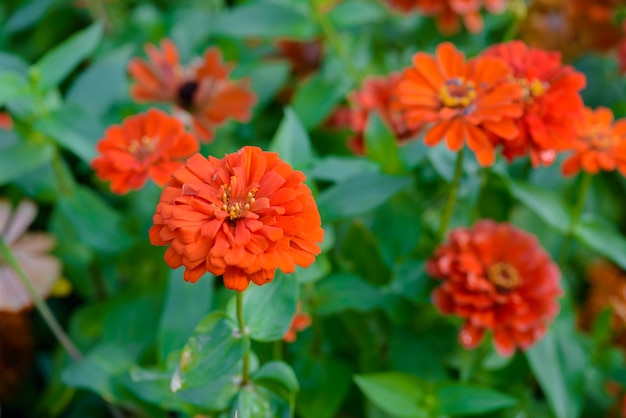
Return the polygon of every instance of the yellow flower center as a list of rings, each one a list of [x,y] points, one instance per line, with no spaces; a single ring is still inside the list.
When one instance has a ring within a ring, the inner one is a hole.
[[[128,151],[138,160],[142,162],[148,158],[153,154],[156,149],[157,143],[156,138],[149,137],[144,135],[141,139],[133,139],[128,147]]]
[[[228,213],[230,221],[234,221],[241,217],[243,213],[249,210],[251,206],[255,201],[255,195],[257,188],[247,193],[246,197],[232,197],[232,189],[230,185],[224,184],[222,186],[223,191],[222,198],[222,204],[221,209]],[[231,179],[231,183],[237,183],[237,178],[233,176]]]
[[[516,268],[508,263],[499,262],[492,265],[487,269],[487,279],[494,284],[499,292],[504,293],[512,291],[521,284],[521,278]]]
[[[514,78],[513,81],[522,87],[523,95],[523,99],[527,102],[531,103],[534,99],[543,95],[549,89],[550,85],[546,82],[544,82],[536,78],[529,80],[525,78]]]
[[[473,82],[467,81],[461,77],[448,79],[440,89],[439,93],[439,97],[443,105],[450,108],[465,108],[470,106],[473,102],[476,96],[476,94]]]
[[[603,126],[594,126],[588,134],[583,136],[583,140],[590,144],[593,148],[597,150],[604,151],[612,147],[615,143],[615,139],[610,128]]]

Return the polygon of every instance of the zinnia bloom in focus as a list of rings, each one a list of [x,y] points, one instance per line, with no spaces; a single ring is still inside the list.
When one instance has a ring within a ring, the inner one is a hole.
[[[484,166],[490,166],[495,160],[494,147],[490,137],[512,140],[518,136],[519,131],[515,120],[523,114],[523,91],[520,85],[512,81],[511,69],[506,62],[498,58],[488,57],[479,57],[466,61],[464,55],[448,42],[439,45],[436,52],[436,57],[423,53],[417,53],[413,58],[413,67],[406,69],[396,90],[399,105],[408,126],[415,128],[427,123],[431,125],[424,138],[425,145],[432,146],[437,144],[445,137],[448,148],[454,151],[460,150],[465,142],[475,154],[480,164]]]
[[[576,136],[575,122],[582,117],[584,106],[579,92],[586,86],[585,76],[571,67],[562,65],[560,53],[550,52],[535,48],[529,48],[520,40],[492,46],[485,51],[484,55],[503,59],[512,67],[514,80],[523,88],[524,113],[519,121],[520,135],[514,139],[499,141],[503,148],[501,153],[509,160],[529,153],[533,166],[552,164],[556,158],[557,152],[570,147]]]
[[[297,338],[297,334],[310,326],[312,321],[310,315],[302,312],[301,302],[299,302],[297,306],[297,310],[292,320],[290,327],[283,337],[284,342],[292,343],[295,342]]]
[[[226,288],[243,291],[252,280],[257,286],[272,281],[277,267],[285,273],[292,273],[297,265],[307,268],[320,252],[319,244],[324,234],[318,209],[310,189],[304,183],[305,177],[302,172],[294,170],[275,153],[263,151],[259,148],[248,146],[221,159],[196,154],[174,173],[164,190],[153,218],[154,224],[150,231],[150,242],[155,245],[169,245],[165,253],[165,261],[172,268],[185,267],[184,280],[195,282],[207,271],[217,276],[222,275]]]
[[[230,119],[245,123],[250,119],[253,106],[257,98],[249,89],[247,80],[230,80],[231,65],[223,63],[220,50],[214,47],[206,49],[202,59],[185,68],[180,64],[178,52],[175,45],[168,38],[161,41],[161,50],[149,43],[145,48],[150,60],[146,61],[138,58],[131,60],[128,71],[135,81],[131,88],[131,98],[140,102],[157,102],[174,104],[178,115],[189,124],[201,140],[208,142],[213,139],[215,129]]]
[[[562,173],[568,176],[577,174],[581,169],[591,174],[595,174],[601,171],[612,171],[616,169],[626,176],[626,119],[622,119],[613,123],[613,114],[611,109],[601,107],[596,110],[586,108],[583,117],[576,122],[577,135],[573,147],[574,154],[565,161],[562,167]]]
[[[460,21],[462,20],[464,25],[470,33],[480,33],[483,29],[483,20],[480,12],[483,6],[491,13],[496,14],[502,13],[506,8],[507,4],[507,0],[387,0],[392,7],[406,13],[415,11],[428,16],[436,16],[438,28],[441,32],[447,34],[452,34],[460,31]]]
[[[4,242],[11,250],[22,268],[30,279],[34,289],[41,298],[47,297],[61,273],[61,266],[58,259],[49,254],[56,244],[55,240],[51,235],[44,233],[24,233],[36,216],[37,209],[34,203],[26,200],[21,202],[13,211],[10,201],[0,199],[0,236]],[[0,257],[0,311],[18,312],[33,305],[32,299],[15,271]]]
[[[167,182],[172,172],[181,165],[183,160],[199,150],[199,146],[195,137],[186,131],[182,123],[178,120],[157,109],[150,109],[147,113],[135,115],[125,119],[121,125],[115,125],[107,129],[105,136],[97,145],[97,149],[101,155],[93,160],[92,167],[100,179],[112,181],[111,189],[114,193],[123,194],[132,189],[141,189],[149,177],[157,184],[161,186]]]
[[[459,228],[451,231],[446,242],[437,248],[435,254],[427,263],[427,273],[444,282],[432,292],[433,301],[441,313],[458,315],[465,321],[458,338],[464,347],[470,349],[480,345],[486,330],[491,330],[496,349],[503,356],[511,356],[518,347],[524,350],[529,348],[545,334],[547,326],[560,310],[556,299],[561,295],[559,269],[534,236],[507,223],[499,224],[490,220],[480,220],[471,228]]]

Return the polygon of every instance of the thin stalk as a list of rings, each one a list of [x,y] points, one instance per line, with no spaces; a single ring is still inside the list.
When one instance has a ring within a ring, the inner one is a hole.
[[[237,318],[240,331],[243,337],[245,330],[245,325],[243,315],[243,292],[236,292],[236,304]],[[248,348],[245,353],[243,359],[243,363],[242,380],[241,385],[243,386],[247,384],[250,380],[249,371],[249,365],[250,349]]]
[[[437,234],[437,243],[441,242],[443,239],[452,215],[454,208],[458,192],[458,189],[462,175],[463,163],[463,157],[464,149],[462,148],[457,154],[454,176],[441,220]]]
[[[59,190],[61,195],[66,196],[70,195],[73,191],[74,186],[73,179],[66,170],[66,168],[59,149],[57,148],[54,155],[52,159],[52,166],[54,174],[59,185]]]
[[[57,339],[74,361],[80,361],[82,358],[82,354],[63,330],[54,315],[45,302],[36,292],[30,279],[19,263],[12,251],[0,236],[0,254],[7,264],[14,270],[29,294],[40,314],[51,330]]]
[[[273,342],[273,354],[274,360],[279,361],[281,361],[283,356],[283,342],[282,340],[278,340]]]
[[[572,215],[569,227],[567,231],[559,254],[558,263],[562,268],[566,260],[569,248],[573,235],[575,229],[582,213],[591,184],[592,180],[592,176],[584,171],[581,175],[581,177],[578,198]]]

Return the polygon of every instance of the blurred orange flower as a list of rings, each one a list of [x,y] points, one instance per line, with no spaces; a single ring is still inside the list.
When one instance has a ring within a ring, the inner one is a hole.
[[[574,175],[582,169],[591,174],[597,174],[600,170],[611,171],[618,169],[622,175],[626,175],[626,119],[622,119],[613,123],[613,112],[607,108],[601,107],[596,110],[586,108],[583,117],[576,122],[577,135],[573,147],[574,154],[565,161],[562,167],[563,174],[569,176]]]
[[[35,218],[38,209],[33,202],[27,200],[21,201],[14,211],[9,200],[0,199],[0,237],[11,250],[31,282],[36,293],[42,298],[48,297],[54,284],[61,275],[61,266],[57,258],[49,254],[56,244],[55,240],[51,235],[44,233],[29,233],[25,232]],[[33,305],[32,299],[15,271],[0,257],[0,311],[18,312]]]
[[[497,14],[502,13],[506,8],[507,4],[507,0],[387,0],[390,5],[400,11],[407,13],[415,11],[430,16],[436,16],[438,28],[441,32],[447,34],[452,34],[460,31],[460,23],[461,19],[469,32],[474,33],[480,33],[483,29],[483,21],[480,11],[484,6],[490,13]]]
[[[150,109],[145,113],[132,116],[125,119],[121,125],[115,125],[108,128],[105,133],[105,137],[98,142],[97,149],[101,155],[93,160],[91,165],[98,177],[104,180],[112,180],[111,189],[114,193],[123,194],[133,189],[141,189],[149,177],[157,184],[161,186],[165,184],[174,170],[183,164],[182,161],[200,148],[194,136],[186,131],[182,123],[178,120],[157,109]]]
[[[202,59],[185,68],[180,63],[178,51],[173,42],[165,38],[161,43],[161,51],[156,46],[148,44],[145,48],[149,61],[137,58],[132,59],[129,65],[129,72],[134,82],[130,89],[132,98],[140,102],[162,102],[174,104],[178,116],[189,124],[202,141],[209,142],[213,139],[215,129],[230,119],[246,123],[251,117],[252,108],[256,100],[256,95],[249,89],[247,80],[234,81],[229,79],[231,65],[223,63],[220,50],[214,47],[206,49]]]
[[[4,111],[0,111],[0,129],[5,130],[9,130],[13,129],[13,121],[11,116],[8,112]]]
[[[502,140],[498,142],[503,146],[502,153],[509,160],[519,156],[530,155],[533,166],[553,164],[558,151],[571,147],[576,135],[574,124],[583,115],[584,105],[579,93],[586,85],[585,75],[576,71],[571,67],[562,65],[560,53],[550,52],[535,48],[529,48],[520,40],[506,43],[495,45],[487,49],[483,55],[500,58],[506,61],[512,67],[514,80],[522,87],[524,95],[524,113],[519,121],[520,135],[512,140]]]
[[[515,119],[523,114],[523,91],[520,85],[512,81],[511,69],[503,60],[491,57],[479,57],[466,61],[463,53],[459,52],[451,43],[446,42],[439,45],[436,52],[436,57],[420,52],[413,57],[413,67],[406,69],[396,90],[399,105],[408,127],[415,128],[427,123],[431,125],[424,138],[425,145],[432,146],[438,144],[445,136],[448,149],[455,151],[460,150],[465,142],[475,154],[480,164],[484,166],[490,166],[495,160],[494,147],[489,136],[493,136],[507,140],[513,140],[520,134]]]
[[[311,41],[301,41],[282,38],[276,40],[274,44],[279,57],[282,57],[288,60],[291,66],[291,74],[297,78],[303,78],[320,68],[322,62],[323,52],[323,44],[318,38]]]
[[[297,338],[297,333],[302,331],[310,326],[312,321],[310,315],[302,312],[301,302],[299,302],[297,306],[297,310],[292,320],[290,327],[283,337],[283,340],[289,343],[295,342]]]
[[[559,269],[534,236],[507,223],[499,224],[490,220],[480,220],[471,228],[457,228],[450,233],[446,242],[437,248],[435,254],[427,263],[427,273],[444,282],[432,292],[433,302],[442,313],[460,316],[465,320],[459,336],[460,343],[467,349],[480,345],[486,330],[491,330],[496,349],[503,356],[511,356],[518,347],[524,350],[529,348],[545,334],[548,323],[555,317],[559,310],[557,299],[561,294]]]
[[[277,267],[285,273],[293,272],[296,265],[308,267],[320,252],[319,244],[324,234],[318,209],[310,189],[304,183],[305,177],[302,172],[294,170],[275,153],[263,151],[259,148],[246,146],[237,152],[227,155],[222,159],[194,154],[182,167],[175,171],[162,194],[153,219],[154,224],[150,231],[151,244],[168,246],[164,259],[171,268],[185,267],[184,280],[195,282],[207,271],[217,276],[222,275],[226,288],[243,291],[252,280],[257,286],[272,281]]]

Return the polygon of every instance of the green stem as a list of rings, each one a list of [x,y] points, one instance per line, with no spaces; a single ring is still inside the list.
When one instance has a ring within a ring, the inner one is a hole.
[[[61,195],[66,196],[70,195],[72,193],[74,184],[72,178],[66,169],[64,162],[62,158],[60,150],[57,148],[54,155],[52,159],[52,166],[54,174],[59,185],[59,190]]]
[[[282,360],[283,354],[283,342],[282,340],[278,340],[273,342],[273,354],[274,360],[278,361]]]
[[[0,254],[7,264],[14,270],[29,294],[40,314],[51,330],[59,342],[73,359],[78,362],[82,359],[82,354],[63,330],[52,312],[42,298],[38,294],[34,288],[30,279],[21,266],[11,250],[0,236]]]
[[[245,326],[243,314],[243,292],[236,292],[236,304],[237,318],[240,332],[243,337],[245,330]],[[249,367],[250,349],[248,348],[245,353],[243,359],[243,363],[242,380],[241,385],[243,386],[247,384],[250,380],[249,371]]]
[[[437,242],[440,243],[443,239],[452,215],[454,208],[458,191],[458,189],[462,175],[463,163],[463,157],[464,149],[462,148],[457,154],[454,176],[441,220],[437,234]]]
[[[571,243],[574,231],[584,208],[587,196],[591,186],[592,178],[590,174],[583,172],[581,176],[578,198],[572,214],[570,224],[563,241],[559,255],[558,262],[559,266],[563,267],[565,262],[567,259],[568,250]]]

